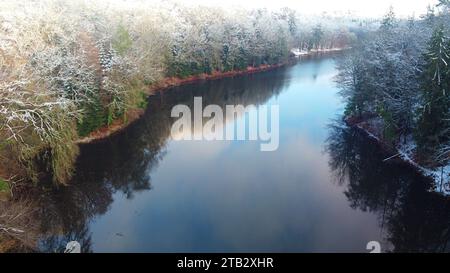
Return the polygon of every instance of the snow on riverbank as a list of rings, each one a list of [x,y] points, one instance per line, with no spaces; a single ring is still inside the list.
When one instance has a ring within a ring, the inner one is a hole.
[[[309,52],[305,50],[301,50],[297,48],[293,48],[295,49],[291,49],[291,53],[295,56],[297,57],[306,55],[310,54]]]
[[[412,135],[406,136],[406,141],[402,141],[396,147],[392,147],[396,150],[396,154],[385,159],[384,161],[388,161],[395,158],[399,158],[418,169],[423,175],[432,178],[435,183],[434,187],[434,191],[450,197],[450,165],[439,167],[434,169],[425,167],[421,165],[414,160],[417,147]],[[372,118],[367,120],[355,123],[347,121],[348,125],[352,125],[362,130],[370,137],[374,139],[381,144],[385,144],[381,137],[382,120],[378,118]]]
[[[427,168],[422,166],[413,160],[414,156],[417,146],[412,137],[408,137],[408,140],[404,143],[400,144],[397,148],[398,153],[400,158],[419,169],[421,173],[434,179],[435,185],[435,191],[446,195],[450,196],[450,164],[434,169]]]
[[[317,53],[325,53],[330,52],[341,51],[349,48],[338,48],[320,49],[312,49],[308,51],[309,50],[301,50],[298,48],[293,48],[292,50],[291,48],[291,53],[296,57],[305,56]]]

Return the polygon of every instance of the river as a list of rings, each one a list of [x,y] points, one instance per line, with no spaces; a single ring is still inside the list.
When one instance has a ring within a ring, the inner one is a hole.
[[[450,205],[447,199],[428,191],[431,183],[405,164],[396,161],[382,162],[388,155],[384,154],[374,141],[355,129],[349,128],[339,122],[344,110],[334,78],[337,73],[335,56],[305,58],[294,64],[268,72],[204,82],[177,87],[150,97],[146,114],[127,129],[101,142],[82,146],[75,177],[70,186],[46,192],[42,210],[45,235],[40,242],[40,249],[46,252],[61,251],[69,240],[78,240],[85,252],[368,252],[366,246],[369,241],[379,241],[382,251],[449,251],[447,243],[450,237]],[[204,104],[280,105],[280,133],[279,148],[272,152],[262,152],[257,141],[173,141],[170,136],[170,129],[175,119],[170,117],[171,108],[178,103],[192,106],[194,96],[201,96]]]

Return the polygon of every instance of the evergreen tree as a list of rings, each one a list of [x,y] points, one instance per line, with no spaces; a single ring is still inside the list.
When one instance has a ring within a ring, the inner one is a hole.
[[[381,23],[381,29],[384,30],[392,30],[395,26],[396,22],[396,18],[393,7],[391,6],[389,9],[389,10],[385,16],[384,17]]]
[[[320,24],[313,29],[312,33],[312,37],[311,46],[315,48],[315,49],[319,49],[320,45],[324,35],[324,33],[322,29],[322,27]]]
[[[428,25],[432,26],[435,22],[436,19],[434,7],[433,7],[430,5],[428,5],[427,9],[427,13],[422,17]]]
[[[417,139],[420,148],[425,155],[430,156],[440,143],[446,142],[449,138],[446,130],[449,126],[448,115],[450,103],[449,97],[450,79],[449,71],[450,55],[447,39],[444,34],[444,26],[439,26],[434,32],[428,46],[428,49],[424,57],[424,65],[421,79],[422,83],[424,106],[419,121]]]
[[[441,8],[445,11],[448,11],[446,10],[450,9],[450,0],[439,0],[439,4],[438,2],[437,7]]]

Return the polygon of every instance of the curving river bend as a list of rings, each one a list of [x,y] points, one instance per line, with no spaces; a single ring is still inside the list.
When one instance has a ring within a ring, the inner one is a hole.
[[[448,200],[427,191],[430,182],[400,162],[382,162],[387,157],[376,144],[362,133],[346,127],[338,121],[342,115],[344,107],[333,79],[337,72],[333,56],[306,58],[293,65],[267,72],[177,87],[151,97],[146,115],[124,131],[102,142],[82,146],[75,178],[69,187],[47,192],[42,210],[44,236],[40,243],[41,251],[61,251],[68,241],[76,240],[81,243],[83,251],[106,252],[368,252],[365,247],[369,241],[380,241],[383,251],[449,251],[448,241],[450,237],[450,205]],[[259,142],[237,141],[174,141],[170,139],[170,128],[175,119],[169,117],[172,106],[182,103],[192,106],[194,96],[203,96],[203,104],[250,104],[263,105],[278,104],[280,111],[280,145],[276,152],[260,152]],[[59,226],[58,231],[48,232],[53,226]]]

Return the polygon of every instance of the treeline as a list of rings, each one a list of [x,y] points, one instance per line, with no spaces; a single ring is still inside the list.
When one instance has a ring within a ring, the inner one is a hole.
[[[377,117],[379,128],[384,139],[398,146],[410,143],[414,149],[414,155],[419,162],[430,167],[442,166],[448,163],[450,156],[450,44],[449,36],[450,32],[450,17],[449,12],[450,4],[449,0],[443,0],[434,8],[429,8],[427,14],[418,19],[397,20],[394,11],[390,10],[383,19],[378,30],[368,35],[354,50],[351,55],[340,62],[340,72],[337,79],[342,89],[341,93],[347,102],[346,115],[356,117]]]
[[[207,7],[185,7],[174,2],[164,1],[159,5],[146,3],[140,0],[105,2],[48,0],[44,1],[3,1],[0,13],[0,157],[2,161],[0,176],[9,181],[20,179],[39,181],[39,173],[50,173],[56,183],[65,183],[70,179],[78,152],[76,140],[118,119],[126,119],[128,109],[146,107],[146,88],[166,77],[187,77],[193,75],[246,69],[247,67],[283,63],[288,59],[291,48],[298,47],[311,49],[344,46],[354,39],[354,34],[348,30],[346,23],[335,18],[325,18],[323,26],[302,18],[292,10],[286,8],[276,12],[265,10],[229,10]]]

